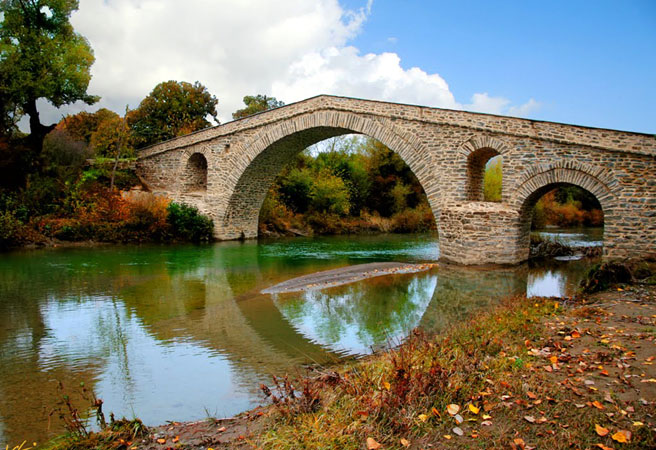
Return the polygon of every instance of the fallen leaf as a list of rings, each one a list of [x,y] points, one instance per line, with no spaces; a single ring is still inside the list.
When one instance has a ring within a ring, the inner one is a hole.
[[[443,435],[444,438],[448,440],[452,439],[452,436],[450,435]]]
[[[473,406],[475,405],[469,404],[469,410],[474,414],[478,414],[480,410],[480,408]]]
[[[452,430],[454,434],[458,435],[459,436],[463,436],[464,434],[463,430],[462,429],[458,427],[454,427]]]
[[[160,439],[157,439],[157,442],[160,444],[164,444],[166,443],[166,439],[162,438],[158,438]]]
[[[532,392],[529,391],[526,393],[529,398],[533,400],[537,399],[537,395]]]
[[[460,409],[459,405],[453,404],[449,404],[447,407],[447,412],[452,416],[458,413]]]
[[[571,337],[577,339],[575,338],[580,338],[581,336],[579,332],[575,331],[571,333]]]
[[[418,417],[422,422],[426,422],[428,420],[428,416],[425,414],[419,414]]]
[[[400,442],[404,447],[408,447],[410,446],[410,442],[406,439],[401,437]]]
[[[602,437],[607,435],[609,432],[610,431],[606,428],[597,424],[595,424],[595,430],[598,435]]]
[[[603,450],[615,450],[611,447],[605,446],[604,444],[599,443],[595,445]]]
[[[523,439],[519,438],[515,438],[513,441],[515,445],[519,446],[521,449],[525,449],[525,443]]]
[[[604,369],[605,370],[603,370],[599,373],[604,376],[609,376],[609,375],[608,371]]]
[[[619,430],[619,431],[612,435],[612,439],[618,442],[623,443],[628,443],[630,440],[632,435],[630,431],[624,430]]]
[[[379,449],[382,445],[369,436],[366,440],[367,449],[370,450],[374,450]]]
[[[391,386],[389,382],[385,381],[384,383],[383,381],[383,387],[384,385],[385,389],[389,391],[391,388]]]
[[[488,420],[486,420],[480,423],[482,424],[480,425],[485,426],[491,426],[492,424],[492,422]]]
[[[172,441],[173,443],[177,443],[179,440],[179,436],[175,436]]]
[[[558,360],[558,357],[554,355],[549,358],[551,363],[553,364],[557,364]]]
[[[604,409],[604,406],[598,401],[594,401],[590,404],[596,408],[602,410]]]
[[[432,407],[431,412],[435,415],[439,417],[441,417],[441,416],[438,410],[434,407]]]
[[[454,417],[455,420],[457,424],[461,424],[464,420],[462,416],[460,414],[456,414]]]
[[[221,427],[216,431],[220,432],[224,432],[226,431],[226,427],[224,426]]]
[[[532,416],[524,416],[524,419],[530,423],[534,423],[535,422],[535,418]]]
[[[484,420],[488,420],[492,418],[493,417],[487,414],[483,414],[482,417]]]
[[[644,426],[644,423],[639,421],[634,421],[633,424],[634,427],[639,427]]]

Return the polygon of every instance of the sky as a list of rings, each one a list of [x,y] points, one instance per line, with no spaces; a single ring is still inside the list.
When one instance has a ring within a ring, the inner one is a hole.
[[[290,104],[321,93],[506,115],[612,129],[656,133],[656,0],[483,1],[463,0],[184,0],[80,0],[79,10],[70,18],[75,30],[87,38],[96,56],[88,92],[103,98],[93,107],[78,104],[56,110],[43,106],[42,122],[58,121],[64,114],[107,107],[122,114],[127,104],[132,109],[161,81],[200,81],[219,101],[218,110],[221,123],[231,120],[231,113],[242,107],[244,95],[266,94]]]

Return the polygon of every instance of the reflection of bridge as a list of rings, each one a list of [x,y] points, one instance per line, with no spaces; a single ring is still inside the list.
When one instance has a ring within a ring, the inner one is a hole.
[[[493,263],[517,263],[527,259],[532,207],[542,194],[558,185],[571,184],[584,188],[596,196],[602,206],[605,217],[604,251],[606,256],[646,255],[656,248],[655,208],[656,204],[656,138],[651,135],[600,129],[457,111],[329,96],[320,96],[155,145],[141,151],[138,163],[140,174],[152,190],[195,205],[214,218],[216,237],[223,239],[256,238],[259,209],[274,178],[295,153],[312,144],[333,136],[356,133],[373,137],[398,153],[412,169],[424,188],[438,225],[442,257],[462,264]],[[501,203],[482,202],[482,180],[486,162],[495,155],[502,155],[504,184]]]

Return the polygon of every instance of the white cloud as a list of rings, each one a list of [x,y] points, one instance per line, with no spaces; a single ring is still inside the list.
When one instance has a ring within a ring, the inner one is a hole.
[[[232,112],[241,107],[243,95],[263,94],[272,95],[288,103],[323,93],[433,106],[501,113],[514,111],[526,115],[538,105],[532,98],[526,105],[512,106],[508,100],[475,93],[470,105],[462,105],[456,101],[446,81],[438,74],[430,74],[419,68],[403,69],[400,58],[396,53],[362,54],[348,43],[362,30],[372,6],[371,0],[355,11],[344,10],[337,0],[225,0],[219,2],[206,0],[81,0],[79,10],[71,17],[74,28],[88,39],[96,56],[89,93],[102,96],[101,102],[92,108],[80,104],[60,109],[44,108],[41,119],[45,123],[59,120],[63,113],[106,107],[122,114],[127,103],[134,109],[157,83],[168,80],[199,81],[219,98],[219,116],[222,122],[230,120]]]

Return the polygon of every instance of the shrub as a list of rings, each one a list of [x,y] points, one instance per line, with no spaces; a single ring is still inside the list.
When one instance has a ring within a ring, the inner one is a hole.
[[[11,211],[6,211],[4,212],[0,212],[0,249],[4,249],[15,246],[17,242],[20,230],[22,226],[21,222],[17,219]]]
[[[212,220],[208,217],[200,214],[196,207],[191,206],[174,202],[171,202],[167,208],[168,214],[167,221],[170,225],[174,238],[196,242],[207,242],[212,240],[213,224]]]

